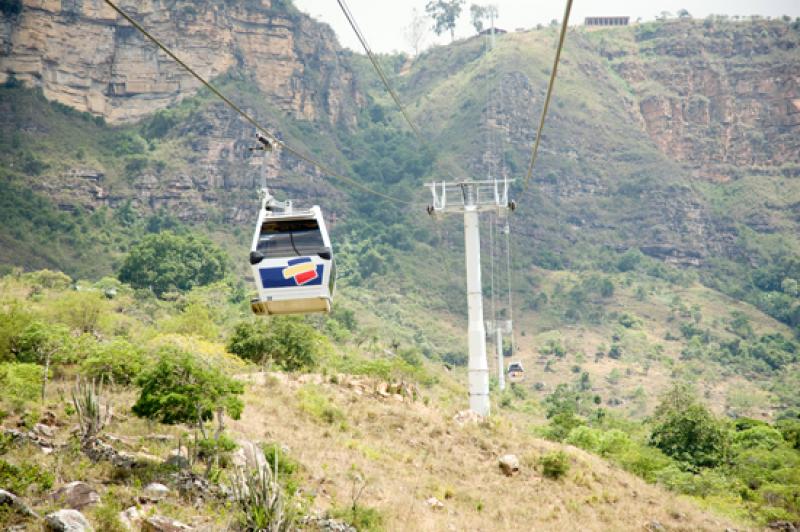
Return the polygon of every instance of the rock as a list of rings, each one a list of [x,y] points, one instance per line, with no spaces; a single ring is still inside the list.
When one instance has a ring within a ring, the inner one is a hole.
[[[190,465],[188,459],[184,456],[177,454],[171,454],[164,462],[165,464],[179,469],[188,469]]]
[[[439,500],[435,497],[430,497],[425,501],[427,505],[431,508],[436,510],[444,508],[444,504]]]
[[[55,431],[53,427],[40,423],[38,423],[33,426],[33,432],[39,436],[44,438],[51,439],[55,438]]]
[[[46,529],[55,532],[84,532],[93,531],[93,529],[88,521],[81,512],[71,509],[64,509],[45,515],[45,521]]]
[[[482,421],[482,416],[471,410],[464,410],[456,414],[453,419],[458,425],[472,424],[476,424]]]
[[[179,521],[169,518],[161,516],[153,516],[145,519],[142,524],[141,528],[142,532],[176,532],[192,530],[191,527]]]
[[[135,505],[119,513],[119,519],[123,526],[132,531],[135,530],[139,530],[143,515]]]
[[[164,499],[168,495],[170,491],[168,487],[162,484],[153,482],[147,485],[144,489],[143,499],[154,502],[157,502]]]
[[[516,456],[511,454],[503,455],[499,460],[499,466],[502,471],[505,475],[510,477],[519,472],[519,461]]]
[[[236,440],[239,447],[232,455],[231,459],[233,464],[237,467],[244,469],[259,471],[268,466],[265,455],[261,447],[253,442],[246,440]]]
[[[657,520],[652,520],[645,524],[644,528],[650,532],[665,532],[666,528]]]
[[[50,498],[55,501],[65,504],[70,508],[78,510],[90,505],[98,503],[100,498],[96,490],[86,483],[81,481],[73,481],[63,486],[57,490],[50,494]]]
[[[800,528],[797,524],[787,521],[773,521],[768,523],[767,528],[773,530],[777,530],[783,532],[799,532]]]
[[[26,505],[24,501],[12,493],[3,489],[0,489],[0,508],[5,507],[9,507],[18,513],[27,516],[38,517],[38,515]]]
[[[305,526],[304,530],[317,530],[323,532],[357,532],[356,528],[342,521],[318,516],[306,516],[300,519],[300,524]]]

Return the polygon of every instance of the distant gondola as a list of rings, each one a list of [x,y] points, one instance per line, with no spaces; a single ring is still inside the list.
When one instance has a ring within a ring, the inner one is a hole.
[[[510,364],[507,371],[510,382],[519,382],[523,380],[525,375],[525,371],[523,367],[521,362],[517,361]]]
[[[301,314],[331,311],[336,277],[335,265],[330,241],[320,207],[316,205],[307,210],[294,209],[291,202],[278,202],[267,192],[261,207],[250,253],[250,259],[259,296],[251,300],[251,307],[254,313],[260,315],[287,314]]]

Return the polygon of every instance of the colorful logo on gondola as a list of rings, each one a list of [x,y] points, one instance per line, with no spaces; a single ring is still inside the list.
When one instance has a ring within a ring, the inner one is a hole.
[[[318,278],[317,270],[310,258],[303,258],[299,259],[289,260],[288,265],[282,272],[284,279],[288,279],[293,278],[297,285],[305,285]]]
[[[305,286],[314,286],[322,284],[324,268],[324,264],[315,264],[309,256],[289,260],[287,266],[282,266],[259,269],[262,285],[264,289],[277,288],[283,288]]]

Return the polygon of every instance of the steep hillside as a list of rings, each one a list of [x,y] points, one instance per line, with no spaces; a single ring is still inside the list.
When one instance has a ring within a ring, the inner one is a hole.
[[[323,332],[331,355],[311,375],[273,376],[248,388],[244,421],[230,425],[235,435],[287,444],[304,468],[303,481],[320,508],[346,513],[349,465],[370,477],[369,504],[380,508],[390,530],[411,518],[422,528],[517,526],[513,511],[558,530],[589,522],[600,528],[639,528],[652,520],[674,529],[718,528],[714,518],[656,503],[661,493],[575,450],[567,484],[550,484],[532,472],[547,444],[529,433],[583,447],[634,473],[748,524],[797,519],[796,433],[800,380],[800,120],[800,24],[779,20],[676,20],[602,30],[571,29],[534,177],[527,189],[522,183],[558,34],[550,28],[501,35],[493,51],[478,37],[431,49],[416,57],[381,57],[425,140],[422,146],[402,121],[365,57],[340,50],[330,31],[281,1],[122,3],[130,12],[281,138],[361,183],[411,203],[401,205],[362,192],[285,153],[252,154],[253,130],[94,0],[62,3],[26,0],[19,14],[0,16],[0,252],[0,273],[7,273],[2,313],[40,304],[48,274],[24,275],[14,268],[63,270],[82,285],[127,294],[94,343],[120,336],[155,351],[154,337],[184,347],[202,336],[196,348],[229,358],[223,345],[246,312],[246,258],[262,173],[277,196],[322,205],[332,231],[339,272],[336,316],[296,322]],[[526,376],[502,393],[492,381],[495,421],[463,427],[451,420],[466,404],[461,383],[466,382],[462,221],[427,217],[426,180],[485,175],[517,177],[513,195],[520,206],[511,218],[511,279],[505,278],[504,247],[489,248],[488,218],[482,220],[485,308],[515,319],[510,358],[524,363]],[[171,293],[164,301],[109,280],[135,243],[166,230],[207,234],[230,255],[234,274],[222,293]],[[674,382],[693,384],[719,445],[719,460],[699,464],[655,450],[653,413]],[[348,383],[353,374],[403,379],[422,387],[428,402],[408,404],[361,397]],[[494,455],[534,449],[522,475],[509,480],[498,475]],[[71,296],[59,308],[36,310],[39,321],[63,320]],[[463,482],[463,467],[476,470],[480,483]],[[123,420],[114,430],[135,432],[141,425]],[[425,506],[430,495],[444,500],[444,509]],[[513,309],[505,304],[505,282],[512,286]],[[497,488],[498,498],[485,496],[481,483]],[[133,385],[113,400],[130,403]],[[71,378],[79,363],[69,360],[64,373]],[[497,292],[488,293],[493,268]],[[443,459],[450,451],[464,462]]]

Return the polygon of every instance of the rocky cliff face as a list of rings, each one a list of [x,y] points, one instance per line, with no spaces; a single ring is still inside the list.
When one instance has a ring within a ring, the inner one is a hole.
[[[697,177],[719,180],[734,178],[755,168],[794,173],[800,166],[800,32],[789,23],[761,21],[752,23],[675,21],[635,30],[635,46],[605,51],[615,70],[630,86],[638,100],[642,121],[652,141],[668,156],[689,166]]]
[[[214,0],[145,0],[119,2],[125,10],[203,76],[213,78],[237,66],[251,75],[265,96],[280,109],[296,118],[327,121],[333,124],[353,125],[355,121],[355,109],[361,98],[355,89],[352,72],[341,61],[339,48],[332,30],[287,7],[279,0],[218,1]],[[135,121],[196,92],[199,84],[171,59],[157,49],[101,0],[24,0],[23,12],[13,17],[0,16],[0,83],[13,76],[29,85],[41,88],[47,98],[102,117],[112,123]]]

